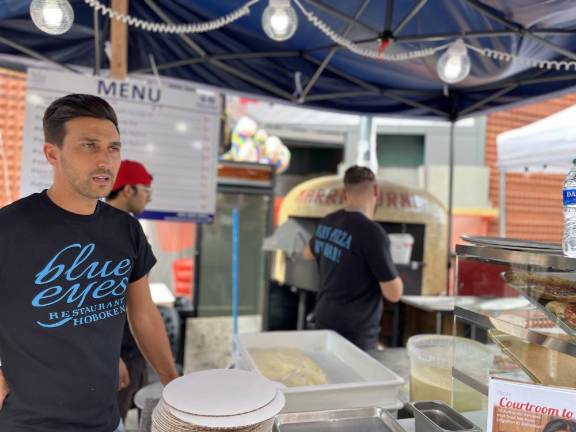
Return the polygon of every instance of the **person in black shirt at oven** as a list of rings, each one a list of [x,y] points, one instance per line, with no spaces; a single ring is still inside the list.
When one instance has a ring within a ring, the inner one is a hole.
[[[398,302],[403,292],[403,283],[392,260],[390,252],[390,241],[383,227],[373,221],[379,189],[375,176],[371,170],[365,167],[353,166],[346,171],[344,176],[345,208],[328,215],[320,221],[312,238],[304,250],[304,258],[317,261],[320,279],[320,284],[315,311],[316,328],[334,330],[362,349],[369,350],[376,348],[378,342],[383,305],[383,298],[391,302]]]

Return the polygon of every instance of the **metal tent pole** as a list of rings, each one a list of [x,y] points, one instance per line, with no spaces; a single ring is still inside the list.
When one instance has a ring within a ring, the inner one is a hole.
[[[499,171],[499,237],[506,237],[506,170],[501,167]]]
[[[455,137],[455,120],[450,120],[449,161],[449,174],[448,197],[448,213],[447,242],[448,246],[447,253],[447,269],[448,275],[447,282],[447,286],[449,289],[450,279],[450,272],[452,265],[452,238],[453,216],[453,194],[454,172]]]
[[[94,70],[93,74],[96,76],[100,75],[101,60],[100,53],[100,40],[99,17],[99,11],[95,9],[93,17],[94,33]]]

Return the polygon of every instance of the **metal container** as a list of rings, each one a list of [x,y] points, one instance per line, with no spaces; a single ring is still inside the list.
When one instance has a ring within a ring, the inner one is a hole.
[[[373,408],[343,409],[323,411],[281,414],[277,416],[273,428],[273,432],[405,432],[404,430],[387,410],[381,407],[375,407]]]
[[[452,408],[440,401],[421,401],[408,404],[414,413],[415,421],[415,432],[443,432],[447,431],[454,432],[481,432],[480,428],[476,426]]]

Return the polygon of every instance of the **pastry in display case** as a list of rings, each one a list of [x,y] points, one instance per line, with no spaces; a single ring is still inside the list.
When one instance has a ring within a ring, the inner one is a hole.
[[[455,320],[454,331],[454,341],[452,376],[452,406],[457,409],[466,405],[460,400],[462,384],[484,400],[481,407],[476,406],[475,411],[487,410],[488,382],[491,376],[521,382],[576,388],[576,259],[564,257],[558,247],[534,242],[521,242],[516,248],[513,240],[507,239],[499,244],[497,238],[469,245],[457,245],[456,280],[455,288],[457,296],[475,296],[480,300],[473,304],[456,306],[454,313]],[[463,336],[484,344],[493,354],[493,362],[483,368],[471,364],[461,341]]]

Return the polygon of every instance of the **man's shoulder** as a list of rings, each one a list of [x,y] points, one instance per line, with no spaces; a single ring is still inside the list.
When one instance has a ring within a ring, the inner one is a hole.
[[[16,216],[20,216],[24,214],[35,214],[39,213],[36,207],[40,198],[41,194],[35,193],[28,196],[15,201],[1,208],[0,209],[0,221],[6,221],[6,220]]]
[[[125,223],[131,225],[138,224],[137,219],[127,212],[119,209],[103,201],[99,204],[101,205],[100,212],[101,217],[105,218],[112,219],[121,223]]]
[[[132,237],[135,238],[141,229],[140,223],[136,217],[125,211],[117,208],[105,202],[101,202],[100,215],[107,225],[113,226],[120,229],[124,228],[131,233]]]

